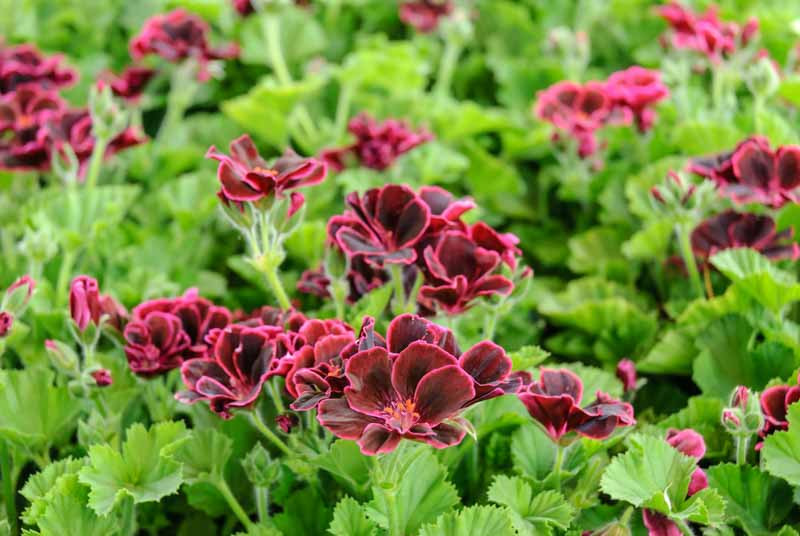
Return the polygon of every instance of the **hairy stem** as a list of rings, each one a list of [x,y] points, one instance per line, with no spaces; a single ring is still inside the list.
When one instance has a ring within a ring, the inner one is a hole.
[[[750,437],[746,435],[738,435],[735,437],[736,449],[736,465],[743,465],[747,463],[747,457],[750,439]]]
[[[249,413],[250,420],[254,427],[260,431],[271,443],[288,456],[292,456],[292,452],[286,444],[273,432],[267,427],[257,410],[254,410]]]
[[[284,310],[289,310],[291,307],[291,302],[284,288],[278,273],[277,267],[269,267],[264,273],[268,283],[275,294],[275,296],[279,303],[280,307]]]
[[[676,232],[679,243],[680,254],[688,272],[692,288],[697,298],[705,298],[703,287],[691,245],[690,234],[691,231],[683,224],[676,224]]]
[[[58,275],[56,289],[56,299],[58,303],[65,303],[65,299],[67,296],[67,291],[68,283],[76,258],[76,252],[72,248],[64,252]]]
[[[224,478],[220,478],[213,482],[215,486],[223,496],[231,509],[245,528],[249,531],[255,528],[254,525],[241,505],[232,492]]]
[[[553,471],[555,475],[556,490],[560,492],[561,486],[561,475],[564,456],[565,451],[565,447],[560,444],[557,444],[556,460],[555,459]]]
[[[448,37],[445,44],[445,49],[440,63],[434,88],[434,94],[440,98],[447,96],[450,91],[452,83],[452,79],[456,64],[461,53],[462,47],[460,41],[452,37]]]
[[[85,184],[87,189],[94,189],[98,181],[106,149],[110,140],[108,138],[97,136],[90,159]]]

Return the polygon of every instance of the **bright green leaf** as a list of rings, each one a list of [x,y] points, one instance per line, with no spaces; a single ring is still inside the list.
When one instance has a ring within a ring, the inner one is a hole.
[[[437,519],[435,523],[423,526],[418,536],[469,536],[480,535],[503,536],[513,536],[517,534],[512,524],[511,518],[505,510],[490,506],[472,506],[456,512],[444,514]]]
[[[354,499],[350,497],[345,497],[336,505],[333,515],[333,519],[327,531],[336,536],[375,536],[377,528],[374,522],[367,517],[361,505]]]
[[[566,530],[572,521],[575,511],[569,502],[558,492],[551,490],[542,491],[534,495],[531,486],[519,477],[511,477],[500,475],[495,478],[486,495],[490,501],[507,507],[513,515],[515,525],[518,531],[525,533],[545,531],[555,527]]]

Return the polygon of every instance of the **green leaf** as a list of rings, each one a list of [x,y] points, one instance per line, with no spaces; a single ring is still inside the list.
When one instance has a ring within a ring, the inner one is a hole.
[[[73,398],[66,386],[53,386],[54,375],[50,370],[38,368],[27,368],[22,370],[0,371],[0,413],[3,417],[0,423],[0,435],[24,450],[38,452],[62,440],[73,431],[81,406],[80,400]]]
[[[490,501],[507,507],[513,515],[515,528],[522,533],[536,533],[548,531],[555,526],[566,531],[576,513],[570,503],[558,492],[551,490],[542,491],[534,496],[531,486],[519,477],[510,477],[503,475],[498,475],[494,480],[487,493],[487,497]]]
[[[512,361],[514,371],[528,370],[538,365],[544,361],[550,356],[550,352],[543,349],[539,346],[533,345],[527,345],[529,346],[524,346],[515,351],[508,354]]]
[[[283,512],[272,517],[275,525],[285,535],[324,534],[331,520],[331,510],[325,506],[321,497],[312,488],[305,488],[293,493],[283,504]]]
[[[86,462],[86,459],[76,459],[69,457],[50,464],[36,474],[30,476],[19,493],[31,503],[22,514],[22,519],[26,524],[35,525],[43,515],[52,497],[57,484],[63,476],[77,473]]]
[[[775,476],[785,480],[794,486],[800,486],[800,403],[793,403],[789,408],[787,414],[789,425],[788,430],[776,432],[766,437],[761,453],[766,471]]]
[[[342,84],[351,85],[359,88],[383,90],[391,95],[418,94],[424,89],[430,67],[418,48],[408,41],[389,41],[384,35],[375,35],[359,41],[357,49],[349,54],[344,60],[338,74],[338,78]]]
[[[38,523],[42,536],[59,536],[70,535],[93,536],[107,536],[114,533],[118,526],[118,522],[112,517],[98,517],[87,505],[88,489],[79,483],[77,474],[69,474],[60,478],[55,487],[42,516]]]
[[[512,436],[511,453],[515,468],[523,474],[537,480],[542,480],[550,474],[554,465],[556,454],[556,448],[552,441],[542,429],[535,424],[528,422],[516,430]]]
[[[775,533],[775,529],[783,520],[791,508],[792,490],[786,483],[767,474],[752,466],[727,463],[711,467],[706,470],[710,487],[715,488],[726,501],[728,516],[735,519],[738,525],[751,536],[767,536]]]
[[[800,76],[796,75],[793,75],[781,81],[778,91],[779,95],[796,106],[800,106]]]
[[[95,445],[89,449],[89,464],[80,471],[80,480],[91,488],[89,504],[99,515],[106,515],[126,496],[130,496],[135,503],[154,501],[176,492],[182,483],[181,464],[170,457],[171,453],[177,448],[177,443],[186,439],[186,430],[183,422],[162,422],[153,426],[148,430],[138,422],[129,428],[121,452],[108,445]]]
[[[369,481],[369,474],[371,467],[370,458],[362,454],[354,441],[338,440],[332,443],[329,451],[319,456],[314,460],[314,464],[332,474],[337,480],[342,481],[349,486],[351,491],[357,495],[362,495],[366,492]]]
[[[638,272],[638,265],[619,255],[620,249],[628,233],[618,228],[612,227],[595,227],[582,233],[574,235],[568,241],[570,256],[567,262],[568,267],[574,272],[582,274],[598,275],[613,280],[625,283],[634,280]]]
[[[327,531],[335,536],[375,536],[377,529],[375,523],[367,517],[363,508],[356,500],[350,497],[344,497],[335,507],[332,521]]]
[[[800,285],[792,275],[777,268],[765,257],[756,251],[748,248],[727,249],[711,257],[711,263],[749,296],[774,313],[779,313],[786,305],[800,299]]]
[[[164,449],[164,454],[169,455],[177,462],[183,465],[183,480],[189,484],[205,481],[217,481],[223,478],[223,472],[232,452],[232,440],[215,429],[210,428],[193,430],[186,440],[174,442],[170,448]]]
[[[744,135],[730,123],[714,122],[703,122],[695,120],[691,120],[680,123],[673,133],[673,141],[676,146],[681,148],[685,154],[696,155],[707,154],[729,150],[737,144]]]
[[[422,524],[431,522],[458,503],[458,495],[454,487],[447,479],[447,471],[439,462],[428,445],[412,444],[405,442],[396,451],[379,459],[380,475],[373,470],[373,481],[378,484],[372,487],[373,499],[369,504],[368,515],[382,527],[387,528],[390,508],[395,508],[400,521],[401,534],[414,534]]]
[[[627,258],[635,260],[648,261],[663,259],[665,258],[673,236],[674,226],[674,222],[667,219],[661,219],[646,224],[644,228],[633,234],[627,241],[622,244],[621,249],[623,253]]]
[[[503,536],[513,536],[517,534],[513,527],[511,519],[507,512],[502,509],[490,506],[481,506],[475,505],[456,512],[444,514],[437,519],[435,523],[423,526],[419,532],[419,536],[467,536],[480,535]]]
[[[393,285],[385,284],[380,287],[374,289],[360,299],[353,305],[349,314],[350,325],[357,326],[361,325],[365,316],[380,317],[388,305],[392,295],[393,289]]]
[[[636,363],[637,370],[647,373],[664,374],[690,374],[694,358],[699,354],[694,344],[694,338],[685,329],[669,329],[662,332],[661,337],[643,358]]]

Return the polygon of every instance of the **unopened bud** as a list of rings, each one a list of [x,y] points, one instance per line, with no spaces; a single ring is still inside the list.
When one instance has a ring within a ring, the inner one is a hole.
[[[777,90],[780,83],[780,78],[771,60],[767,57],[762,57],[749,68],[745,76],[745,80],[748,87],[753,95],[762,98],[767,98],[773,95]]]
[[[268,488],[277,480],[280,475],[280,462],[271,458],[269,454],[260,443],[257,443],[244,459],[242,465],[248,479],[254,486]]]
[[[45,346],[46,352],[55,368],[68,375],[73,375],[78,369],[78,356],[72,348],[62,342],[53,340],[45,340]]]
[[[110,372],[106,369],[99,369],[94,371],[90,374],[95,381],[98,387],[107,387],[113,383],[113,379]]]
[[[293,414],[281,414],[276,417],[275,420],[276,423],[285,434],[291,433],[292,429],[297,425],[299,421],[297,416]]]
[[[5,311],[0,311],[0,338],[4,338],[10,333],[13,323],[13,315]]]
[[[33,294],[36,285],[34,280],[30,276],[26,275],[20,278],[8,287],[0,308],[13,314],[19,316],[27,306]]]

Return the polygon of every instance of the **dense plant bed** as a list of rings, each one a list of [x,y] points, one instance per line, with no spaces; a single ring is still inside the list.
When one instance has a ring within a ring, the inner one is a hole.
[[[486,535],[799,535],[800,504],[800,288],[795,227],[800,224],[800,3],[752,0],[658,4],[649,0],[297,0],[12,1],[0,19],[0,364],[0,536],[208,535],[461,536]]]

